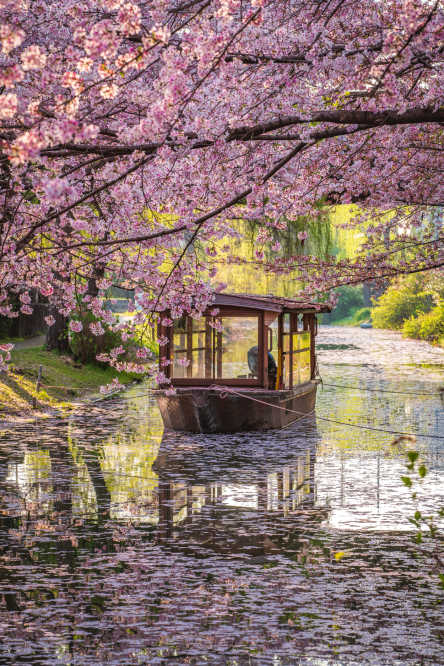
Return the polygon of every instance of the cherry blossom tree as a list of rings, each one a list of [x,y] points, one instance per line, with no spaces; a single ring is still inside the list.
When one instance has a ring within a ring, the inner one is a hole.
[[[9,294],[20,291],[21,311],[29,314],[28,290],[37,287],[63,317],[78,311],[80,301],[100,320],[113,326],[112,315],[103,309],[103,291],[117,283],[133,288],[142,311],[134,321],[140,324],[157,308],[200,311],[210,300],[214,268],[189,250],[198,237],[214,253],[213,242],[236,232],[233,219],[261,219],[272,229],[284,229],[288,218],[324,215],[329,206],[356,203],[357,214],[350,224],[365,229],[366,243],[357,259],[344,261],[303,255],[266,262],[260,245],[268,240],[262,228],[256,261],[265,269],[284,274],[297,269],[310,295],[325,292],[334,286],[442,266],[443,80],[444,4],[440,0],[56,0],[0,0],[0,161],[1,217],[0,314],[14,316]],[[240,261],[227,255],[224,261]]]

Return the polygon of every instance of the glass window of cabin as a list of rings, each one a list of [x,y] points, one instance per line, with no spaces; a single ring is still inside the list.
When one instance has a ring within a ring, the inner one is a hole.
[[[258,316],[243,316],[218,317],[218,328],[215,332],[215,362],[214,366],[215,378],[238,379],[258,379],[260,366],[258,352],[258,341],[259,321]]]
[[[302,323],[296,315],[290,317],[289,313],[285,313],[282,322],[282,354],[281,385],[283,389],[288,389],[304,383],[311,379],[311,341],[310,330],[302,331]],[[295,330],[297,326],[299,330]]]
[[[214,318],[209,316],[196,319],[185,317],[175,321],[173,325],[171,359],[171,377],[177,379],[187,378],[194,379],[258,379],[259,365],[258,351],[259,335],[259,317],[255,315],[243,315],[241,316],[225,316]]]
[[[291,388],[291,372],[292,368],[291,353],[291,339],[290,314],[286,312],[283,316],[282,341],[282,380],[284,388]]]
[[[302,332],[292,333],[292,371],[293,386],[304,383],[310,380],[311,376],[310,331],[303,331]]]
[[[208,326],[205,316],[197,319],[185,316],[174,322],[173,329],[173,340],[171,360],[172,362],[172,377],[179,378],[206,377],[206,362],[209,366],[207,350],[207,342],[209,335]]]
[[[187,377],[188,356],[187,343],[187,318],[184,316],[174,322],[173,329],[173,343],[171,353],[172,375],[178,378]]]

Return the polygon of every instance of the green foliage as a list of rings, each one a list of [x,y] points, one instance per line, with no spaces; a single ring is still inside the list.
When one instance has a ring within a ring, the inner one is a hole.
[[[328,316],[323,316],[322,321],[324,323],[334,323],[344,319],[355,315],[356,311],[360,311],[364,305],[363,289],[362,285],[354,286],[345,285],[335,290],[335,292],[338,296],[338,302],[334,310]],[[367,319],[370,315],[370,310],[367,308],[363,308],[369,312]]]
[[[402,328],[404,336],[426,340],[432,342],[437,342],[444,337],[444,301],[435,306],[430,312],[414,317],[414,315],[405,321]]]
[[[437,516],[429,515],[424,515],[418,507],[413,514],[408,520],[416,529],[414,540],[417,544],[421,544],[425,538],[436,539],[436,548],[433,554],[436,564],[437,571],[439,579],[439,586],[444,589],[444,572],[441,571],[444,564],[440,550],[440,545],[443,541],[435,520],[444,518],[444,505],[437,510]],[[415,501],[417,498],[417,492],[414,488],[422,483],[428,472],[427,467],[419,459],[419,451],[407,451],[408,462],[406,466],[409,474],[401,477],[402,483],[412,490],[411,496]]]
[[[372,312],[370,307],[365,307],[357,310],[353,313],[351,321],[352,325],[358,325],[363,322],[368,321],[371,317]]]
[[[70,341],[70,346],[73,356],[82,363],[98,363],[96,356],[102,353],[107,353],[114,348],[122,345],[122,340],[120,332],[114,332],[107,324],[102,324],[105,333],[99,336],[92,335],[89,325],[97,321],[96,317],[89,311],[85,311],[79,318],[83,326],[82,332],[77,333],[70,331],[69,335]]]
[[[434,302],[434,293],[426,286],[426,278],[421,275],[414,275],[406,277],[400,278],[395,280],[378,300],[373,310],[373,323],[376,328],[385,328],[398,330],[402,328],[405,321],[412,318],[428,312],[433,308]]]

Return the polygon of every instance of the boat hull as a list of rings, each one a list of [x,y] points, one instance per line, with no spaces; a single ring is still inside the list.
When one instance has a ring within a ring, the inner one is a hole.
[[[167,395],[163,389],[155,392],[165,428],[170,430],[200,433],[224,433],[276,429],[282,428],[313,412],[315,408],[317,381],[311,381],[290,390],[242,389],[227,387],[226,391],[209,387],[177,387],[175,395]]]

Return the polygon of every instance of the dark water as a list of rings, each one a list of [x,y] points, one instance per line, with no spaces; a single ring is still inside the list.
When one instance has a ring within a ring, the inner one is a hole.
[[[426,344],[377,331],[332,328],[321,331],[319,361],[325,385],[319,392],[317,415],[280,432],[213,436],[163,435],[159,414],[145,387],[137,386],[123,397],[93,407],[66,420],[54,420],[1,433],[0,442],[0,664],[273,664],[351,665],[358,664],[444,664],[443,590],[439,588],[432,542],[416,546],[408,519],[418,507],[399,477],[405,473],[406,447],[418,449],[429,471],[418,492],[418,504],[424,513],[433,513],[444,504],[444,440],[432,438],[394,442],[396,435],[348,427],[324,418],[391,430],[444,435],[442,403],[438,395],[403,395],[380,390],[435,394],[443,383],[444,353]],[[354,390],[328,384],[355,386]]]

